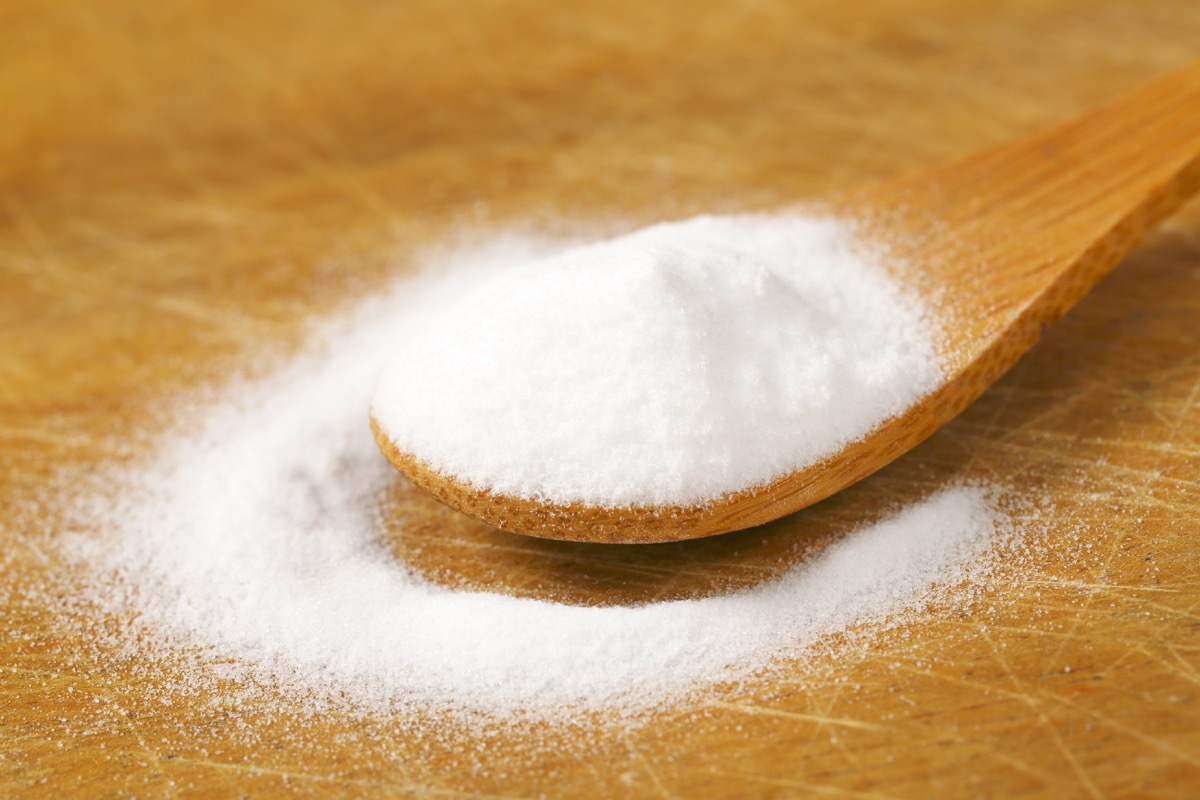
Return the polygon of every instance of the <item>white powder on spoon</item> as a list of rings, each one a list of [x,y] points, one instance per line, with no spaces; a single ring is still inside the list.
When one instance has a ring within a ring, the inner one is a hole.
[[[453,300],[433,305],[404,337],[391,342],[390,362],[373,397],[372,414],[395,445],[443,474],[506,496],[604,506],[697,504],[770,481],[833,454],[915,403],[944,378],[919,299],[904,293],[879,265],[883,254],[857,240],[839,220],[783,215],[706,217],[662,224],[501,271]]]
[[[104,490],[80,504],[89,532],[66,539],[66,549],[91,576],[85,594],[97,607],[129,622],[124,637],[136,653],[149,641],[186,649],[200,647],[216,659],[233,659],[258,678],[303,695],[378,709],[413,704],[489,714],[552,714],[579,708],[633,709],[667,701],[694,687],[747,677],[781,656],[795,656],[822,637],[861,624],[881,621],[927,600],[938,586],[952,586],[986,571],[986,555],[1007,527],[988,489],[953,487],[851,534],[768,585],[723,596],[622,607],[584,607],[436,586],[407,568],[386,548],[378,504],[397,476],[375,448],[364,414],[378,370],[427,318],[477,282],[478,269],[497,272],[523,262],[527,253],[501,250],[465,260],[468,268],[422,289],[411,281],[328,328],[324,346],[265,379],[227,388],[223,402],[200,407],[182,418],[178,433],[165,439],[153,463],[106,477]],[[799,220],[782,227],[815,236],[831,233],[824,223]],[[893,309],[896,295],[874,278],[880,308]],[[828,286],[824,302],[849,302],[850,290]],[[826,271],[817,283],[840,283],[859,272]],[[764,239],[782,232],[763,222]],[[610,368],[616,379],[626,367],[615,361]]]

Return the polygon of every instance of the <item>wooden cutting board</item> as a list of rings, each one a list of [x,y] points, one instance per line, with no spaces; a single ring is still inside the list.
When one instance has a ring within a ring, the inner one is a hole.
[[[966,610],[938,605],[896,630],[860,641],[839,640],[767,677],[640,720],[561,726],[522,724],[490,736],[435,719],[306,714],[283,703],[163,692],[189,669],[182,663],[127,664],[90,645],[54,609],[61,499],[46,488],[148,451],[163,408],[187,388],[231,374],[259,353],[297,345],[307,323],[381,287],[436,242],[497,227],[615,230],[700,212],[771,208],[971,151],[1072,114],[1198,55],[1200,4],[1192,2],[916,0],[845,2],[350,2],[304,0],[55,2],[7,0],[0,13],[0,795],[75,797],[115,796],[610,796],[1091,797],[1200,796],[1200,209],[1194,203],[1145,244],[968,413],[892,467],[820,506],[756,531],[681,545],[617,549],[525,540],[485,528],[437,506],[397,480],[388,514],[392,543],[415,568],[444,583],[580,602],[629,602],[716,592],[761,581],[784,570],[806,537],[862,519],[958,477],[996,480],[1047,508],[1039,552]]]

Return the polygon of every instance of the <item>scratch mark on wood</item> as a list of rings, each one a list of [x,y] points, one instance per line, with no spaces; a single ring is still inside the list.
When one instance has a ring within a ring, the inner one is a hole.
[[[884,731],[887,727],[877,724],[857,720],[760,707],[733,703],[719,702],[711,702],[704,704],[710,707],[729,710],[756,716],[771,716],[807,722],[815,723],[819,726],[828,725],[874,731]]]

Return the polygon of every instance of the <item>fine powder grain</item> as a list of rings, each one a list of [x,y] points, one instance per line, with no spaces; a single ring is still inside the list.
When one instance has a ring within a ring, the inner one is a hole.
[[[394,445],[444,474],[509,497],[609,507],[699,504],[767,482],[838,451],[919,400],[944,379],[919,299],[905,294],[880,266],[884,253],[857,240],[845,223],[824,217],[748,216],[704,217],[656,225],[615,239],[580,246],[497,273],[465,293],[424,309],[420,325],[391,343],[390,361],[372,401],[372,414]]]
[[[375,447],[364,416],[378,372],[425,312],[527,257],[540,246],[509,243],[460,256],[456,269],[425,284],[411,280],[322,329],[321,343],[265,378],[230,385],[215,399],[180,412],[175,434],[165,437],[152,461],[99,476],[96,492],[76,499],[79,532],[62,538],[63,548],[87,577],[82,591],[89,607],[126,624],[118,638],[140,659],[149,647],[203,651],[216,663],[239,665],[255,679],[303,697],[368,709],[435,708],[468,713],[554,715],[573,709],[638,709],[669,701],[690,689],[750,676],[780,657],[797,657],[823,637],[862,624],[878,623],[927,601],[938,589],[981,578],[989,568],[988,555],[1010,529],[992,488],[952,486],[838,540],[776,580],[752,589],[719,596],[638,605],[587,607],[437,586],[408,568],[388,547],[379,509],[387,489],[399,479]],[[890,292],[877,284],[879,314],[894,314]],[[771,238],[754,224],[736,222],[737,229]],[[646,281],[671,281],[670,270]],[[909,343],[897,356],[911,359]]]

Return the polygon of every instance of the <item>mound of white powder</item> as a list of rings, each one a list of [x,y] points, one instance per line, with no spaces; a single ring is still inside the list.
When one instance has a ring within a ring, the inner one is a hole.
[[[444,474],[507,496],[605,506],[695,504],[770,481],[836,452],[910,406],[940,383],[943,376],[921,304],[901,290],[878,264],[883,255],[855,240],[847,226],[837,220],[786,215],[705,217],[653,226],[622,237],[577,247],[499,272],[463,294],[425,308],[420,325],[390,343],[389,362],[372,401],[372,413],[394,445]]]
[[[635,318],[647,312],[646,302],[666,303],[662,323],[635,335],[619,331],[597,345],[610,361],[602,377],[588,373],[603,362],[589,355],[573,367],[564,347],[540,339],[553,356],[528,362],[574,400],[590,402],[572,387],[617,393],[634,414],[637,381],[646,379],[645,402],[663,404],[627,431],[640,433],[646,420],[678,408],[684,429],[706,441],[704,468],[716,468],[710,449],[733,461],[716,484],[705,482],[690,464],[670,462],[668,482],[656,481],[640,462],[615,481],[611,456],[599,453],[599,474],[589,476],[582,461],[563,474],[563,490],[618,501],[702,496],[752,474],[768,474],[784,462],[741,459],[755,446],[772,444],[746,426],[728,441],[719,426],[738,410],[770,425],[816,413],[835,428],[850,418],[868,426],[882,410],[902,406],[918,381],[893,375],[900,368],[935,377],[926,345],[908,329],[918,319],[892,288],[848,255],[817,267],[819,279],[784,266],[812,255],[812,236],[833,252],[841,234],[836,226],[807,221],[711,220],[661,228],[504,273],[531,251],[500,247],[459,258],[459,270],[423,286],[413,280],[326,327],[322,344],[265,379],[226,386],[220,400],[185,410],[151,462],[103,476],[97,493],[79,501],[81,531],[63,543],[87,576],[86,597],[99,611],[125,621],[124,635],[133,653],[154,643],[232,660],[286,690],[369,709],[413,705],[496,714],[552,714],[579,708],[634,709],[669,701],[692,688],[751,675],[780,657],[796,656],[822,637],[921,605],[937,590],[983,574],[988,553],[1007,526],[989,489],[967,486],[951,487],[841,539],[770,584],[723,596],[640,605],[584,607],[439,586],[414,573],[387,547],[378,509],[386,489],[400,478],[376,449],[365,417],[373,386],[384,363],[393,361],[383,396],[401,383],[396,347],[433,370],[435,357],[421,358],[410,339],[430,308],[442,308],[487,274],[548,314],[564,292],[577,299],[562,319],[581,317],[586,330],[618,323],[623,302]],[[504,346],[511,347],[519,314],[510,307],[473,324],[446,322],[428,341],[480,337],[477,366],[486,370],[488,330],[502,322]],[[683,348],[659,387],[640,365],[625,363],[644,333],[652,350],[673,342]],[[628,249],[640,237],[667,242],[617,278],[598,269],[604,248]],[[668,242],[693,229],[713,255],[702,279],[687,274]],[[815,358],[810,350],[782,375],[759,362],[758,347],[778,354],[798,336],[828,343]],[[428,408],[436,399],[455,413],[475,405],[440,392],[417,403],[421,421],[445,429],[449,425]],[[887,400],[823,397],[822,382],[877,389]],[[678,460],[697,449],[665,429],[651,438]],[[653,460],[648,445],[623,438],[611,444],[632,459]],[[798,321],[782,330],[753,330],[769,309],[771,321],[795,310]],[[529,427],[523,407],[498,423],[508,437]],[[719,398],[722,375],[736,381],[740,400]],[[790,459],[819,450],[788,438]],[[431,390],[419,369],[410,376],[412,393]],[[691,398],[674,395],[681,381],[704,389]],[[748,394],[769,388],[775,397],[760,408]],[[719,415],[705,427],[692,404]],[[608,300],[590,309],[581,298],[607,293]],[[629,480],[634,474],[652,482],[645,495]],[[684,330],[676,343],[666,320],[678,320]],[[553,428],[566,422],[542,404]],[[841,333],[832,338],[816,329],[826,322]],[[507,384],[501,391],[510,400],[523,394]],[[452,385],[480,389],[477,377]],[[871,366],[832,362],[863,357]],[[706,329],[721,345],[704,347]],[[806,231],[792,246],[782,240]]]

